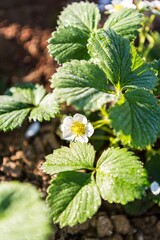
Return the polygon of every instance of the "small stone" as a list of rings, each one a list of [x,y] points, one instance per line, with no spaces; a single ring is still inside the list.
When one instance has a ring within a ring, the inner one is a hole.
[[[91,220],[90,219],[90,224],[92,227],[96,227],[97,223],[97,219],[96,216],[93,216]]]
[[[75,234],[81,232],[82,232],[88,229],[89,225],[89,221],[85,222],[81,224],[78,224],[72,227],[66,227],[65,226],[64,231],[71,234]]]
[[[124,235],[129,234],[131,230],[131,226],[127,218],[123,215],[115,215],[111,217],[112,222],[113,220],[113,224],[115,228],[115,230],[116,232]]]
[[[160,221],[158,221],[156,225],[156,228],[159,235],[160,233]]]
[[[144,240],[144,236],[142,232],[140,231],[138,231],[135,235],[135,239],[138,240]]]
[[[23,27],[20,33],[20,34],[19,38],[21,42],[23,42],[27,41],[31,38],[33,33],[32,34],[32,30],[28,27]]]
[[[113,232],[113,226],[110,220],[107,216],[99,216],[97,220],[97,232],[99,237],[102,237],[111,236]]]
[[[151,226],[155,225],[157,221],[157,217],[155,216],[149,216],[145,217],[144,221],[145,219],[145,223],[147,223],[147,225]]]

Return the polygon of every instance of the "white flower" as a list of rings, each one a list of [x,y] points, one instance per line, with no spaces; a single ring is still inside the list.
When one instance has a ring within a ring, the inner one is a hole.
[[[160,11],[160,1],[156,0],[151,2],[150,1],[150,5],[151,9],[155,9]]]
[[[121,10],[123,8],[131,8],[136,9],[136,5],[134,3],[133,5],[133,0],[113,0],[112,3],[113,4],[109,4],[105,6],[105,8],[108,12],[109,13],[110,13]]]
[[[155,10],[153,9],[160,11],[160,1],[156,0],[151,2],[147,1],[141,1],[137,4],[137,8],[140,10],[147,9],[147,8],[151,10]]]
[[[84,115],[76,113],[73,117],[69,116],[65,117],[61,126],[61,130],[63,135],[63,139],[65,139],[69,141],[75,141],[84,142],[88,142],[88,137],[89,137],[94,133],[94,129],[92,125],[88,122],[86,117]]]
[[[158,195],[160,192],[160,188],[159,184],[155,181],[151,183],[150,188],[151,192],[155,195]]]
[[[148,1],[141,1],[137,3],[137,8],[140,10],[147,10],[145,9],[150,8],[150,2]]]

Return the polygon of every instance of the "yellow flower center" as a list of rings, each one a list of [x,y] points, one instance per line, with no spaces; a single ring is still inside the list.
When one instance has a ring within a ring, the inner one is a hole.
[[[71,129],[71,130],[73,133],[74,134],[78,136],[81,136],[85,134],[85,124],[81,123],[82,122],[75,121],[72,126]]]
[[[124,7],[120,4],[116,4],[114,7],[115,10],[120,10]]]

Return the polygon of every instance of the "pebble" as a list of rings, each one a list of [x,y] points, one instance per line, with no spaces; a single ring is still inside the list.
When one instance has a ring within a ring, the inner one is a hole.
[[[158,221],[156,225],[156,228],[159,235],[160,233],[160,221]]]
[[[142,232],[140,231],[138,231],[135,235],[135,239],[138,240],[144,240],[144,236]]]
[[[113,227],[112,223],[108,217],[106,216],[99,216],[97,220],[97,233],[99,237],[102,237],[111,236],[113,232]]]
[[[84,232],[83,231],[88,229],[89,225],[89,220],[81,224],[78,224],[72,227],[66,227],[65,226],[64,231],[71,234],[75,234],[80,232]]]
[[[115,231],[118,233],[125,235],[130,233],[131,229],[132,229],[128,219],[123,215],[115,215],[111,216],[111,219],[115,228]]]

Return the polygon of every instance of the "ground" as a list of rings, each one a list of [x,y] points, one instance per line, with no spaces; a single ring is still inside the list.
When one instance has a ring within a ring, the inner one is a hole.
[[[12,1],[6,0],[1,0],[0,5],[0,94],[3,94],[6,89],[12,86],[16,83],[27,83],[31,82],[36,83],[43,84],[48,91],[51,91],[49,79],[59,65],[49,56],[47,48],[47,40],[56,26],[56,19],[59,12],[68,1],[44,0],[16,0]],[[11,132],[5,133],[0,132],[0,181],[18,180],[22,182],[28,182],[35,185],[45,200],[46,194],[46,190],[50,181],[50,177],[42,172],[40,167],[44,160],[44,156],[50,153],[55,149],[61,146],[62,143],[57,133],[59,122],[57,118],[48,123],[46,122],[42,123],[39,133],[33,138],[28,140],[24,136],[29,124],[27,120],[22,127]],[[60,229],[56,225],[56,240],[70,239],[99,240],[97,239],[119,240],[123,239],[130,240],[156,240],[160,239],[160,210],[156,206],[152,206],[149,211],[140,216],[131,216],[126,214],[122,206],[113,204],[108,204],[104,202],[96,215],[92,219],[81,225],[71,228]]]

